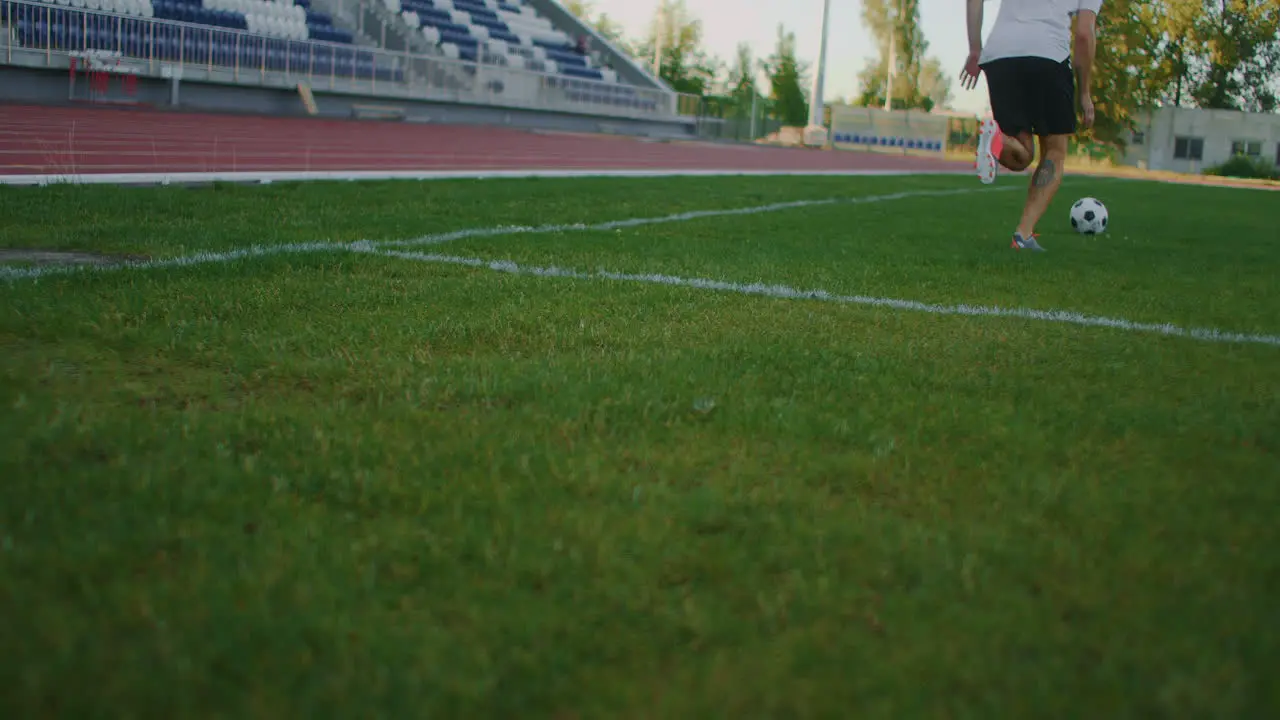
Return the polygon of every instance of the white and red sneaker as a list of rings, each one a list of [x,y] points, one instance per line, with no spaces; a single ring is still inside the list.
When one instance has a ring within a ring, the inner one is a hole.
[[[999,156],[1002,150],[1003,142],[1003,134],[993,118],[985,118],[981,123],[978,143],[976,165],[977,173],[982,183],[991,184],[996,180],[999,164]]]

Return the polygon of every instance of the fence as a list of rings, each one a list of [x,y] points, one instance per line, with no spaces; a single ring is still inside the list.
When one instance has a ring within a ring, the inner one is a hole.
[[[6,63],[74,69],[75,58],[110,52],[123,72],[161,77],[179,77],[253,85],[291,87],[301,83],[338,92],[647,119],[672,120],[678,113],[675,94],[627,85],[536,72],[508,66],[509,55],[482,44],[479,63],[321,41],[272,37],[237,29],[37,3],[26,0],[0,1],[0,23],[7,34],[2,60]]]
[[[681,116],[694,117],[698,136],[707,139],[747,142],[753,142],[778,131],[783,125],[782,121],[774,116],[772,101],[758,96],[754,102],[740,104],[732,97],[680,95]]]

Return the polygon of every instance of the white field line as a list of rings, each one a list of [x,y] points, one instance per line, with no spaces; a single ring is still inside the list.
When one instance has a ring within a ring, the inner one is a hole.
[[[477,228],[396,241],[314,242],[264,246],[256,245],[225,252],[203,252],[176,258],[112,265],[0,267],[0,280],[16,281],[77,272],[99,272],[130,269],[175,268],[231,262],[274,255],[337,252],[371,254],[416,261],[468,266],[521,275],[638,282],[788,299],[805,299],[939,314],[1015,318],[1161,334],[1212,342],[1257,344],[1280,347],[1280,336],[1237,333],[1209,328],[1185,328],[1171,324],[1144,323],[1066,311],[962,305],[942,305],[882,297],[837,295],[821,289],[804,290],[782,285],[746,284],[704,278],[687,278],[658,274],[629,274],[602,270],[594,273],[551,267],[520,266],[512,262],[396,250],[390,248],[431,246],[464,239],[497,236],[615,229],[715,217],[760,214],[790,209],[828,205],[872,203],[915,197],[955,195],[1021,189],[1015,186],[994,188],[903,192],[894,194],[785,202],[745,208],[687,212],[664,216],[582,224]]]
[[[13,173],[0,166],[0,185],[31,186],[64,185],[161,185],[206,184],[215,182],[268,184],[279,182],[411,180],[421,181],[505,179],[717,177],[778,177],[801,176],[822,177],[968,175],[973,171],[964,167],[953,170],[924,171],[913,169],[891,170],[856,169],[840,170],[783,170],[644,168],[623,169],[593,168],[556,169],[521,169],[499,168],[392,170],[256,170],[152,172],[105,170],[75,173]],[[1210,182],[1198,176],[1179,178],[1129,176],[1088,170],[1069,170],[1066,177],[1099,180],[1142,182],[1278,192],[1280,186],[1239,182],[1221,179]],[[1005,174],[1021,176],[1030,172],[1015,173],[1005,170]]]
[[[201,252],[181,257],[110,265],[0,267],[0,280],[36,279],[47,276],[89,271],[98,272],[125,269],[154,269],[225,263],[244,259],[286,254],[365,250],[388,247],[420,247],[478,238],[512,235],[523,235],[606,230],[717,217],[762,214],[791,209],[842,204],[864,204],[911,198],[995,192],[1019,189],[1013,186],[987,189],[966,189],[907,191],[891,194],[832,198],[786,202],[741,208],[687,212],[655,217],[629,219],[590,224],[581,223],[534,226],[499,226],[487,228],[475,228],[391,241],[319,242],[295,243],[276,245],[256,245],[223,252]]]
[[[185,256],[156,260],[103,265],[59,265],[18,267],[0,266],[0,279],[9,281],[32,280],[50,276],[81,273],[189,267],[210,264],[227,264],[238,260],[288,254],[301,254],[340,251],[349,252],[364,248],[373,250],[372,244],[364,240],[350,243],[310,242],[263,246],[257,245],[221,252],[199,252]]]
[[[713,210],[691,211],[655,217],[625,219],[591,224],[563,224],[536,226],[505,226],[470,229],[409,239],[374,243],[377,247],[411,247],[441,244],[460,240],[507,235],[549,234],[584,231],[602,231],[719,217],[765,214],[785,210],[834,205],[875,203],[919,197],[931,197],[1005,191],[1022,189],[1014,186],[1004,186],[999,188],[907,191],[891,194],[832,198],[783,202],[751,207]]]
[[[1022,319],[1156,334],[1222,343],[1257,344],[1280,347],[1280,336],[1231,332],[1212,328],[1186,328],[1167,323],[1142,323],[1119,318],[1087,315],[1073,311],[1043,310],[1012,307],[931,304],[912,300],[856,295],[838,295],[819,289],[801,289],[783,285],[756,283],[748,284],[702,278],[690,278],[661,274],[615,272],[604,270],[590,272],[554,267],[524,266],[511,262],[419,252],[365,248],[360,251],[406,260],[481,268],[517,275],[585,280],[603,280],[654,284],[695,289],[727,292],[783,299],[804,299],[850,305],[860,305],[941,315],[957,315]]]

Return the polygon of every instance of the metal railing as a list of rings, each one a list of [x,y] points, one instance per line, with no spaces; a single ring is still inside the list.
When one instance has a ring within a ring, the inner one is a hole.
[[[6,63],[66,68],[74,57],[97,51],[117,52],[138,74],[246,84],[288,87],[304,81],[313,88],[356,94],[637,118],[670,119],[679,114],[676,94],[632,86],[532,71],[504,64],[510,60],[497,49],[479,53],[484,63],[311,40],[294,40],[251,33],[243,30],[90,10],[21,0],[0,0],[0,32],[9,33],[18,42],[7,41],[1,59]]]

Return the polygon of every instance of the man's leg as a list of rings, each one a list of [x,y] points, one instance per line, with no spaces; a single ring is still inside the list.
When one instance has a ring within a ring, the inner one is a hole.
[[[1017,231],[1025,238],[1031,237],[1038,222],[1047,210],[1061,183],[1069,135],[1050,135],[1039,137],[1041,160],[1031,179],[1028,195]]]
[[[1021,172],[1029,166],[1033,159],[1033,137],[1029,131],[1023,131],[1015,135],[1008,134],[992,119],[986,119],[980,128],[978,168],[980,176],[988,183],[994,180],[996,170],[994,166],[998,164],[1014,172]]]
[[[1036,59],[1026,66],[1028,74],[1037,80],[1032,91],[1033,123],[1040,145],[1040,163],[1032,177],[1023,212],[1013,237],[1012,246],[1016,249],[1042,250],[1034,236],[1035,227],[1050,205],[1061,183],[1069,139],[1076,130],[1074,95],[1074,80],[1069,61],[1059,63]]]
[[[1018,58],[1007,58],[993,61],[981,66],[986,76],[993,117],[983,120],[979,129],[976,168],[981,181],[988,184],[995,181],[999,165],[1014,171],[1022,171],[1031,164],[1034,148],[1032,144],[1031,119],[1028,115]]]
[[[1011,171],[1020,172],[1026,169],[1031,163],[1033,159],[1033,137],[1030,132],[1024,131],[1015,137],[1003,134],[997,145],[1001,146],[998,152],[998,158],[1001,165]]]

